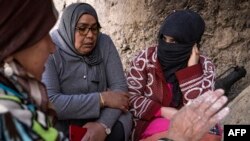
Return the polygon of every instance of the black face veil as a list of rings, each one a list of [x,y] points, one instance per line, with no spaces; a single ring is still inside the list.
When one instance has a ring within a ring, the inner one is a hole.
[[[160,29],[158,37],[158,45],[157,56],[160,63],[165,76],[166,81],[172,83],[173,85],[174,100],[173,104],[177,107],[180,103],[181,97],[181,92],[178,83],[176,79],[175,72],[186,67],[190,56],[191,55],[193,46],[196,42],[198,45],[204,32],[205,26],[204,20],[202,19],[200,15],[190,10],[180,10],[173,13],[166,17]],[[164,35],[172,37],[175,39],[176,43],[166,43],[163,39]]]

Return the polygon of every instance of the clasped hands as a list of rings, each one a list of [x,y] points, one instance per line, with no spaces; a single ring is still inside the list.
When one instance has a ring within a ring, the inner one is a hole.
[[[128,112],[129,108],[129,94],[125,92],[117,91],[109,91],[111,90],[103,92],[102,91],[101,95],[103,99],[104,103],[105,108],[106,107],[119,109],[123,111],[124,112]]]

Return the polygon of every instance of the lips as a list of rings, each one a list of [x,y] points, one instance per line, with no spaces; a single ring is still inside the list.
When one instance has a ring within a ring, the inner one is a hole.
[[[93,48],[93,45],[83,45],[84,48]]]
[[[84,43],[83,46],[88,47],[93,47],[94,44],[92,42],[90,43]]]

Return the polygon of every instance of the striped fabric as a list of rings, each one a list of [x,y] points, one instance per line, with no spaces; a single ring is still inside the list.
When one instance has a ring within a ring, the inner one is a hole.
[[[53,109],[51,109],[47,101],[47,97],[43,97],[43,95],[46,95],[45,87],[39,82],[34,79],[25,73],[22,68],[13,61],[8,64],[9,69],[13,69],[13,74],[7,76],[1,67],[0,74],[2,79],[4,77],[12,84],[11,88],[4,83],[1,79],[0,86],[0,140],[7,141],[28,141],[39,140],[46,141],[69,140],[64,138],[62,134],[52,127],[52,117],[50,113],[53,113]]]

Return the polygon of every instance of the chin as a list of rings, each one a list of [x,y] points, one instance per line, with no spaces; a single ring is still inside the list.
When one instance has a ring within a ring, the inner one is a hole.
[[[41,72],[37,73],[38,74],[34,77],[38,80],[41,81],[42,79],[42,75],[45,70],[45,67],[44,67],[39,71]]]
[[[91,53],[93,49],[87,49],[89,50],[85,50],[80,53],[83,55],[87,55]]]

